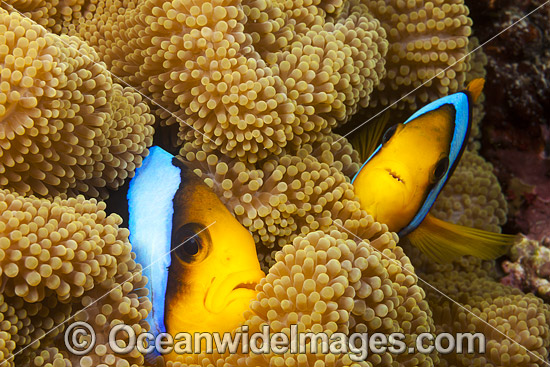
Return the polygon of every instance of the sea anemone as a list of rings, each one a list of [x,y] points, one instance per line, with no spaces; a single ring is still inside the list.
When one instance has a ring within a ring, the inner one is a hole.
[[[550,309],[542,300],[531,294],[526,295],[516,289],[502,285],[489,277],[481,277],[470,272],[454,272],[443,275],[439,274],[426,275],[424,279],[450,298],[463,301],[465,307],[456,304],[440,294],[426,287],[427,301],[431,306],[437,333],[447,332],[454,335],[460,332],[471,332],[482,333],[486,339],[487,352],[483,354],[478,353],[468,354],[453,353],[442,356],[442,366],[469,366],[473,365],[490,366],[509,366],[542,365],[548,358],[550,342]]]
[[[344,173],[354,174],[359,168],[358,155],[347,141],[337,135],[328,135],[324,142],[304,145],[295,155],[289,154],[274,157],[265,161],[258,167],[229,159],[220,154],[208,154],[203,151],[194,151],[192,144],[186,144],[180,152],[181,156],[214,191],[238,218],[253,234],[257,242],[267,247],[281,246],[292,240],[293,236],[318,229],[326,230],[331,222],[330,218],[344,218],[351,213],[358,211],[358,204],[354,199],[353,188]]]
[[[500,232],[500,226],[506,222],[507,204],[499,183],[493,171],[492,165],[484,160],[479,154],[471,151],[465,151],[455,171],[442,192],[440,199],[436,201],[431,213],[439,218],[459,224],[472,227],[495,232]]]
[[[396,103],[396,107],[402,109],[406,107],[414,110],[423,104],[459,90],[463,86],[469,66],[467,55],[472,22],[468,16],[469,10],[462,0],[440,1],[423,0],[414,2],[399,0],[382,1],[370,0],[364,2],[374,16],[380,21],[388,36],[389,47],[386,66],[387,74],[378,87],[378,92],[371,103],[373,107],[377,105],[385,106]],[[406,93],[422,85],[417,93],[411,94]]]
[[[73,195],[80,193],[93,197],[107,197],[107,188],[116,189],[122,185],[127,177],[131,176],[152,143],[154,117],[149,112],[149,108],[140,95],[113,82],[111,76],[92,48],[82,41],[74,37],[52,35],[40,26],[14,12],[10,13],[0,10],[0,31],[1,45],[0,118],[2,122],[0,132],[0,187],[12,189],[22,194],[32,194],[51,197],[62,194]]]
[[[139,331],[146,327],[144,319],[151,306],[143,286],[147,280],[141,276],[141,265],[135,263],[128,237],[128,229],[120,228],[121,218],[116,215],[105,215],[105,203],[85,199],[81,196],[64,200],[57,198],[52,201],[31,196],[25,197],[0,189],[0,233],[0,285],[3,290],[0,300],[0,308],[2,319],[0,334],[0,352],[4,353],[2,359],[13,365],[20,363],[28,364],[32,357],[36,365],[42,365],[41,360],[62,359],[66,357],[45,351],[49,357],[39,357],[40,353],[34,352],[35,358],[26,353],[19,355],[14,359],[8,358],[15,350],[32,345],[29,351],[49,347],[54,338],[64,330],[65,322],[85,320],[98,330],[124,322]],[[92,357],[84,357],[96,362],[90,365],[100,364],[115,365],[120,358],[113,355],[107,347],[107,335],[100,335]],[[143,357],[134,353],[125,357],[136,362],[143,362]]]
[[[262,2],[219,1],[212,3],[195,3],[183,1],[161,2],[149,0],[122,10],[105,2],[83,10],[83,16],[70,34],[78,34],[92,45],[113,72],[152,97],[163,125],[179,125],[177,145],[188,142],[207,152],[218,151],[227,156],[252,163],[280,153],[289,144],[296,148],[303,143],[318,140],[333,127],[344,122],[361,106],[368,104],[370,94],[385,73],[384,65],[387,46],[384,31],[365,6],[356,1],[349,4],[334,23],[325,21],[326,15],[319,7],[299,3],[275,4],[273,8]],[[269,47],[270,41],[284,44],[284,47]]]
[[[412,266],[390,233],[372,236],[370,240],[361,240],[342,226],[343,230],[317,231],[295,238],[292,245],[286,245],[275,256],[276,264],[272,266],[266,278],[259,284],[260,292],[256,300],[252,302],[249,316],[245,324],[250,333],[261,331],[262,325],[270,325],[270,332],[281,332],[289,335],[291,326],[295,324],[300,332],[308,331],[330,335],[337,332],[379,332],[384,333],[401,332],[407,335],[408,342],[420,333],[434,330],[428,305],[425,301],[423,290],[417,285]],[[303,353],[279,355],[273,352],[266,354],[245,354],[239,353],[225,356],[225,363],[238,366],[291,365],[303,363],[310,365],[330,365],[353,364],[350,354]],[[366,365],[401,363],[419,365],[431,365],[439,360],[436,355],[413,354],[396,356],[372,354],[366,357]],[[372,232],[371,227],[378,227],[378,223],[370,221],[354,229],[360,233]],[[198,359],[200,365],[213,366],[220,362],[206,356]]]

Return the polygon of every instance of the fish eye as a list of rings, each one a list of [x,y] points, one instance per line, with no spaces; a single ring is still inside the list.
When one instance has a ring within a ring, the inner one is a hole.
[[[187,253],[185,254],[193,255],[191,256],[196,255],[199,251],[201,247],[200,241],[197,237],[197,235],[188,238],[181,243],[181,248]]]
[[[449,167],[449,158],[447,157],[443,157],[445,158],[440,159],[437,164],[434,171],[434,178],[435,182],[441,180],[446,173]]]
[[[172,236],[172,243],[173,253],[182,261],[189,263],[199,261],[203,258],[202,253],[203,255],[207,247],[204,239],[200,236],[203,234],[204,228],[196,223],[188,223],[175,231]]]
[[[399,124],[397,124],[388,128],[384,134],[382,140],[382,144],[384,144],[388,142],[395,133],[397,129],[398,125]]]

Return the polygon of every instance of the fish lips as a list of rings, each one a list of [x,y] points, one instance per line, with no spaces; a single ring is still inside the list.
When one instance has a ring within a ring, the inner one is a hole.
[[[204,302],[206,310],[214,314],[220,313],[225,309],[233,302],[244,298],[252,300],[257,293],[255,287],[265,275],[260,269],[250,269],[229,274],[224,277],[215,277],[207,291]]]
[[[405,184],[405,182],[403,178],[403,175],[399,173],[395,170],[390,168],[387,168],[386,170],[392,178],[403,184]]]
[[[408,187],[413,183],[410,170],[406,166],[399,162],[391,162],[372,169],[368,179],[372,180],[373,179],[380,180],[388,185],[398,185]]]

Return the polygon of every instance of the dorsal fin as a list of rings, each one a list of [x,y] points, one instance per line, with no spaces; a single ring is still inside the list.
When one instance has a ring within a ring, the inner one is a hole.
[[[366,124],[352,135],[349,140],[353,147],[359,152],[361,161],[364,162],[370,157],[375,150],[382,136],[386,130],[390,115],[389,111],[385,111],[381,116]]]
[[[479,97],[480,96],[483,89],[485,83],[485,79],[481,78],[476,78],[471,81],[466,88],[466,89],[469,93],[472,98],[473,102],[476,102]]]

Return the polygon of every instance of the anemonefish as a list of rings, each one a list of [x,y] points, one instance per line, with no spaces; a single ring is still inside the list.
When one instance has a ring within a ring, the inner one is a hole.
[[[484,79],[474,79],[464,91],[447,96],[430,103],[416,112],[403,123],[396,124],[388,128],[383,135],[381,143],[376,147],[377,139],[372,137],[382,133],[380,127],[386,123],[382,118],[372,131],[370,139],[362,136],[352,139],[352,143],[368,158],[352,180],[355,192],[361,207],[374,217],[379,222],[387,224],[390,231],[397,232],[400,237],[407,236],[410,242],[431,258],[439,262],[446,262],[464,255],[471,255],[484,259],[493,259],[502,255],[515,240],[515,236],[488,232],[442,221],[429,214],[430,209],[456,167],[467,143],[472,121],[472,105],[482,92]]]
[[[238,222],[210,188],[182,162],[157,146],[151,148],[141,167],[137,169],[135,177],[131,180],[128,195],[130,241],[137,260],[143,266],[143,273],[148,279],[147,286],[153,309],[146,318],[154,335],[167,332],[173,336],[181,332],[193,333],[198,332],[228,332],[236,328],[244,322],[244,313],[249,307],[250,301],[256,297],[255,287],[265,275],[260,268],[253,236]],[[159,354],[154,352],[145,358],[151,362]],[[163,358],[170,360],[177,356],[172,353]]]

